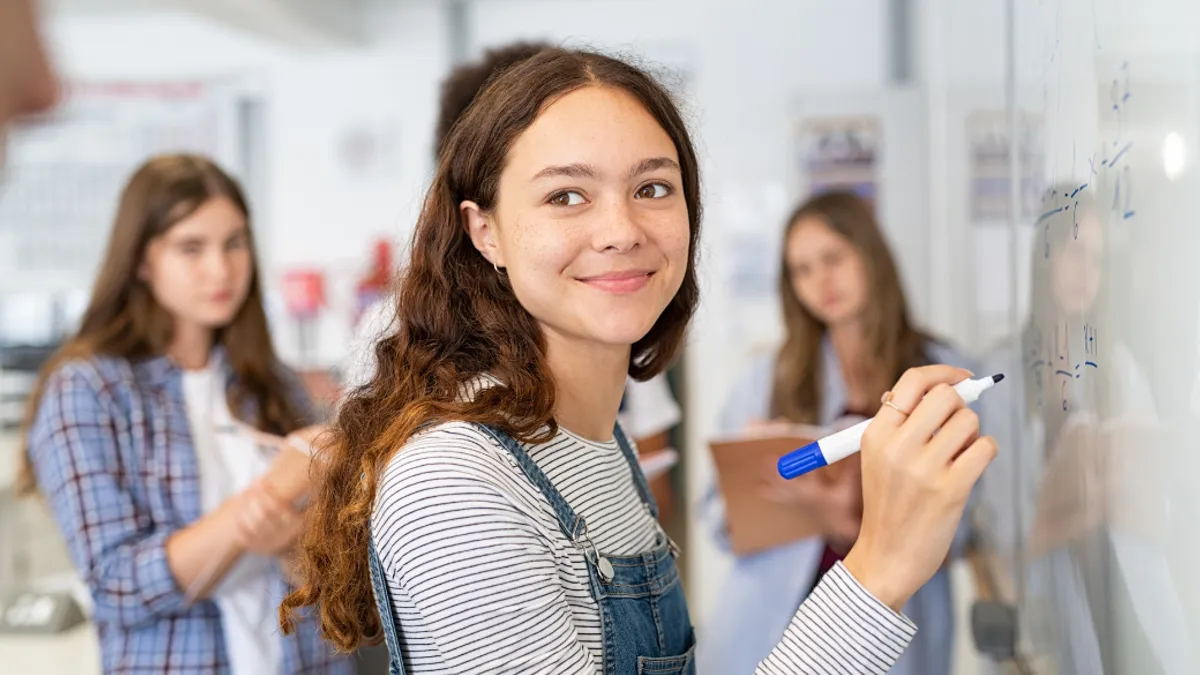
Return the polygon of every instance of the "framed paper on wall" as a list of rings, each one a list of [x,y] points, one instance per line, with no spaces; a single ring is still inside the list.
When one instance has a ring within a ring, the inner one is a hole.
[[[1010,184],[1009,152],[1011,145],[1007,115],[1004,111],[980,110],[971,113],[966,120],[967,147],[970,170],[970,211],[972,220],[976,225],[996,224],[1007,225],[1009,216]],[[1022,220],[1032,218],[1038,213],[1045,181],[1043,168],[1045,155],[1044,126],[1040,116],[1024,115],[1020,118],[1020,137],[1017,141],[1021,186]]]
[[[881,139],[880,121],[873,116],[851,116],[807,119],[801,123],[798,144],[800,164],[807,179],[809,194],[818,194],[834,190],[849,190],[874,204],[878,195],[878,164]]]

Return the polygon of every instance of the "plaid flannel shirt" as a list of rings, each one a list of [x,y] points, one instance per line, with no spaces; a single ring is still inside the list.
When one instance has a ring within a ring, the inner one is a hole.
[[[30,454],[39,486],[66,539],[72,561],[91,591],[104,673],[115,674],[225,675],[230,669],[219,609],[210,599],[189,604],[168,566],[165,547],[168,536],[202,517],[197,461],[183,395],[181,371],[165,357],[136,362],[117,358],[97,357],[65,363],[49,376],[29,437]],[[319,637],[315,617],[306,617],[292,637],[283,637],[284,674],[354,673],[353,659],[337,653]],[[286,373],[297,404],[311,421],[311,404],[297,376]],[[269,582],[279,601],[289,588],[280,571]],[[218,374],[232,375],[223,352],[214,352]]]

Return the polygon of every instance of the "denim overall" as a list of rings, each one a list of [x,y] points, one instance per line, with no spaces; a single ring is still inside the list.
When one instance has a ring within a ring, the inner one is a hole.
[[[598,603],[603,633],[603,675],[695,675],[693,631],[675,561],[677,550],[660,528],[657,544],[647,553],[630,556],[610,556],[599,553],[588,537],[585,519],[576,515],[528,453],[511,437],[492,427],[480,426],[509,452],[516,464],[547,499],[555,511],[561,530],[586,559],[593,597]],[[389,675],[405,675],[399,639],[400,627],[394,616],[392,600],[380,558],[372,540],[369,555],[372,582],[390,656]],[[614,435],[631,471],[644,508],[657,519],[657,508],[627,438],[617,426]]]

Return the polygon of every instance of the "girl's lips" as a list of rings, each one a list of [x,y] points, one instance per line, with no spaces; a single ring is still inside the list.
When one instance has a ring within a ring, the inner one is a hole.
[[[587,278],[578,279],[595,289],[614,294],[626,294],[635,292],[646,286],[654,272],[641,270],[629,270],[631,271],[614,272]]]

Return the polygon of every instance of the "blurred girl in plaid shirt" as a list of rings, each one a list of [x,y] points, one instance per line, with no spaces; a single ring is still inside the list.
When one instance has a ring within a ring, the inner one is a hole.
[[[287,559],[302,520],[294,494],[279,487],[295,481],[297,461],[282,462],[282,437],[314,422],[310,402],[297,377],[277,360],[268,331],[246,202],[238,184],[212,162],[194,155],[157,156],[139,168],[122,194],[110,242],[79,331],[47,365],[28,418],[25,483],[45,496],[67,541],[72,560],[90,591],[105,673],[244,674],[353,673],[353,662],[320,640],[316,621],[305,621],[295,636],[280,635],[275,612],[289,587]]]

